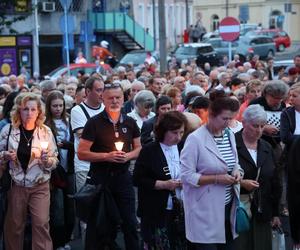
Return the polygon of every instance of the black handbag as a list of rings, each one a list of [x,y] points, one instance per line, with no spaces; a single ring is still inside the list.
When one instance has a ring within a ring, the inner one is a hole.
[[[185,233],[185,226],[184,211],[183,202],[176,197],[175,191],[172,191],[171,193],[173,205],[174,219],[174,225],[177,235],[184,235]]]
[[[9,162],[7,162],[6,165],[6,167],[0,180],[0,192],[6,192],[11,188],[12,184],[12,180],[11,176],[9,172]],[[11,126],[10,124],[9,131],[6,144],[6,151],[8,151],[8,147],[9,139],[11,132],[12,128],[12,124]]]
[[[92,209],[95,203],[97,196],[98,195],[100,191],[102,186],[101,184],[97,185],[91,185],[93,184],[84,183],[86,184],[73,195],[68,196],[74,199],[75,200],[76,212],[76,216],[82,221],[87,223],[88,220],[92,211]]]
[[[7,162],[6,165],[5,171],[4,171],[2,176],[0,180],[0,237],[2,236],[4,227],[4,221],[7,209],[7,193],[11,187],[12,185],[12,180],[11,176],[9,172],[9,162]],[[9,137],[11,133],[12,126],[10,125],[9,131],[6,144],[6,152],[8,149],[8,145]]]
[[[59,164],[53,171],[52,169],[50,182],[54,187],[59,188],[64,188],[66,187],[68,182],[67,181],[67,174],[63,167]]]

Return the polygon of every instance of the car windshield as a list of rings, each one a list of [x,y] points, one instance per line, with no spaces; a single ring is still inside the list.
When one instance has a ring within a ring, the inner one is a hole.
[[[197,53],[197,48],[193,47],[188,47],[180,46],[182,47],[178,47],[175,52],[175,55],[196,55]]]
[[[129,53],[127,54],[121,59],[120,64],[126,64],[133,63],[135,65],[139,65],[144,63],[146,57],[146,53]]]
[[[65,67],[66,66],[61,66],[56,69],[52,71],[47,75],[51,76],[55,75],[58,73],[56,72],[62,71]]]

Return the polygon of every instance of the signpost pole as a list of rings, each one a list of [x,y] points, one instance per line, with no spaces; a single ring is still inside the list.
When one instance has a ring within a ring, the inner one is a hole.
[[[228,57],[229,63],[232,59],[232,42],[228,42]]]
[[[238,20],[232,17],[227,17],[223,19],[222,19],[220,23],[219,28],[221,38],[225,41],[228,41],[228,60],[231,61],[232,59],[232,42],[238,39],[240,34],[240,24]]]
[[[70,68],[69,49],[68,32],[68,27],[67,10],[67,3],[65,3],[64,6],[64,11],[65,27],[65,39],[66,43],[65,46],[66,53],[67,67],[68,76],[70,76]]]

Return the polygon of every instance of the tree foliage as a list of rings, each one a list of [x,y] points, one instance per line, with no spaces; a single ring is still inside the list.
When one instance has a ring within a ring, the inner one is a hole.
[[[31,15],[32,10],[31,8],[30,1],[28,0],[1,0],[0,3],[0,33],[7,29],[10,34],[16,34],[18,33],[12,26],[15,22],[22,21],[26,19],[29,15]]]

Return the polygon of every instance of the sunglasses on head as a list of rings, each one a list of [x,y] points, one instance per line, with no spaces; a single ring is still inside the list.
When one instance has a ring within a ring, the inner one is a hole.
[[[106,83],[108,84],[104,84],[104,89],[111,89],[118,88],[122,88],[120,83]]]

